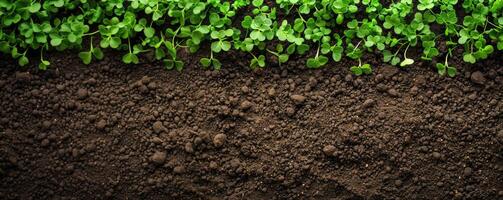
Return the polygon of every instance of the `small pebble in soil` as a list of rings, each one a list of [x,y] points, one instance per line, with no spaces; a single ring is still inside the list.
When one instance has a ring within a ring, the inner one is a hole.
[[[185,167],[181,166],[177,166],[173,168],[173,172],[177,174],[181,174],[185,172]]]
[[[246,101],[241,102],[240,107],[241,110],[247,110],[251,108],[253,104],[249,101],[248,100],[244,100]]]
[[[395,180],[395,185],[396,187],[400,187],[402,185],[402,181],[400,180]]]
[[[219,147],[223,146],[226,140],[226,135],[224,134],[218,134],[214,136],[213,140],[213,144],[217,147]]]
[[[328,156],[332,156],[336,150],[336,147],[332,145],[327,145],[325,146],[324,146],[323,150],[324,154]]]
[[[98,122],[97,121],[96,128],[101,130],[105,128],[107,124],[106,120],[102,119]]]
[[[50,141],[48,139],[44,139],[43,141],[42,139],[41,146],[44,147],[45,147],[49,145]]]
[[[272,97],[273,96],[275,96],[276,92],[274,88],[270,88],[268,91],[268,95]]]
[[[209,165],[209,168],[212,169],[216,169],[218,167],[216,162],[212,161],[211,161]]]
[[[498,137],[500,141],[503,141],[503,128],[502,131],[501,129],[497,135],[497,139]]]
[[[184,146],[186,152],[189,153],[193,153],[194,151],[193,144],[189,142],[185,144],[185,148]]]
[[[286,110],[286,114],[290,117],[294,116],[295,113],[295,109],[292,107],[287,107]]]
[[[153,129],[155,133],[160,133],[160,132],[165,130],[164,126],[163,126],[162,122],[158,121],[156,121],[155,123],[154,121],[153,128]]]
[[[471,169],[473,168],[467,167],[466,167],[463,172],[464,176],[470,176],[471,175],[473,170]]]
[[[433,152],[432,155],[434,159],[439,159],[443,156],[441,154],[437,152]]]
[[[398,90],[396,90],[392,88],[393,89],[389,89],[387,92],[390,96],[395,97],[399,97],[400,96],[398,92],[396,91]]]
[[[242,92],[246,94],[247,93],[248,93],[250,89],[246,86],[243,86],[241,89]]]
[[[86,98],[87,98],[88,94],[88,91],[86,89],[80,88],[79,90],[78,88],[77,95],[78,99],[82,100]]]
[[[165,162],[166,158],[166,153],[161,151],[156,151],[151,157],[150,159],[153,163],[158,164],[163,164]]]
[[[294,102],[298,104],[302,104],[306,99],[306,97],[301,95],[292,95],[291,98]]]
[[[486,81],[485,77],[484,76],[480,71],[475,71],[477,72],[473,72],[470,77],[471,81],[475,83],[483,85]]]
[[[376,102],[372,99],[368,99],[364,101],[362,105],[363,108],[368,108],[374,105],[375,103]]]
[[[52,123],[49,121],[47,120],[43,122],[42,125],[44,129],[49,129],[51,127]]]
[[[58,84],[56,87],[57,90],[59,91],[63,91],[65,89],[65,85],[61,84]]]

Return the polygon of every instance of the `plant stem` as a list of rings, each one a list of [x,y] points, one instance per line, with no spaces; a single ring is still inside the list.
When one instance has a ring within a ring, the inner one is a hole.
[[[83,34],[83,36],[86,36],[93,35],[97,33],[99,33],[99,31],[94,31],[96,32],[88,33]]]
[[[404,52],[404,58],[407,59],[407,54],[406,56],[409,46],[410,48],[410,43],[409,43]]]

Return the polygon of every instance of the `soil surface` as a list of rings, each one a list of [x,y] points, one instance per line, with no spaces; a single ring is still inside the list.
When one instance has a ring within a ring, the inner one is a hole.
[[[51,69],[45,72],[19,69],[10,61],[0,60],[0,199],[497,199],[503,199],[503,55],[497,52],[494,57],[475,65],[456,64],[460,73],[456,78],[439,77],[429,64],[418,63],[407,69],[393,67],[368,59],[375,66],[373,75],[358,77],[349,74],[350,62],[342,62],[320,70],[308,70],[303,67],[305,61],[291,62],[281,67],[272,67],[254,72],[243,66],[240,58],[229,58],[220,72],[203,70],[196,64],[198,59],[189,60],[183,73],[165,70],[155,64],[128,66],[121,63],[119,55],[110,55],[104,60],[85,66],[73,55],[50,55]]]

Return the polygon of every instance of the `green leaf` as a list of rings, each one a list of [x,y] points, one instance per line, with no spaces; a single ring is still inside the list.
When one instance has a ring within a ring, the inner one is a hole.
[[[211,59],[207,58],[201,58],[200,61],[201,65],[206,68],[210,66],[211,64]]]
[[[139,62],[138,58],[135,54],[131,53],[129,53],[125,54],[122,58],[122,61],[127,64],[132,64],[130,63],[138,64]]]
[[[212,51],[218,53],[220,52],[222,48],[221,47],[220,41],[216,41],[212,43],[211,46]]]
[[[320,67],[325,65],[326,63],[327,65],[328,59],[326,56],[321,55],[318,57],[318,61],[320,65]]]
[[[78,54],[81,59],[83,62],[83,63],[87,65],[88,63],[89,65],[92,59],[92,55],[91,52],[81,52]]]
[[[308,58],[307,62],[306,63],[307,67],[310,68],[319,68],[321,65],[320,61],[318,60],[320,59],[314,58]]]
[[[40,62],[38,67],[39,67],[40,70],[47,70],[47,68],[50,64],[50,62],[46,60],[41,60],[41,62]]]
[[[260,55],[258,58],[258,65],[263,68],[264,66],[265,68],[265,56],[264,55]]]
[[[29,63],[29,61],[27,57],[26,56],[22,56],[18,59],[18,63],[20,66],[24,66]]]
[[[222,65],[219,60],[218,60],[214,58],[213,57],[212,65],[213,63],[213,68],[216,70],[220,70],[221,69],[221,65]]]
[[[153,37],[155,33],[155,29],[151,27],[148,27],[143,30],[144,34],[147,38],[149,38]]]
[[[300,44],[302,45],[298,45],[297,48],[297,53],[302,55],[303,54],[309,50],[309,45],[305,44]]]
[[[446,68],[444,64],[438,63],[436,65],[437,71],[439,75],[444,76],[446,72]]]
[[[370,65],[371,64],[365,64],[360,67],[363,73],[368,75],[369,74],[373,73],[372,72],[372,69]]]
[[[296,46],[295,44],[290,44],[287,48],[287,54],[291,55],[292,54],[295,52]]]
[[[259,7],[263,4],[263,0],[253,0],[252,2],[253,6],[258,7]]]
[[[401,67],[404,67],[410,65],[414,63],[414,60],[410,59],[411,58],[407,58],[403,60],[400,64]]]
[[[393,56],[393,57],[391,61],[392,66],[393,65],[397,65],[400,61],[401,59],[397,56]]]
[[[454,67],[447,67],[447,74],[451,77],[455,77],[457,73],[457,69]]]
[[[278,58],[279,62],[280,63],[284,63],[288,61],[289,57],[289,55],[287,54],[281,54],[281,56],[280,54]]]
[[[51,45],[54,46],[59,46],[62,42],[62,38],[56,37],[58,38],[52,38],[50,42]]]
[[[104,57],[104,55],[101,49],[99,48],[93,48],[92,53],[95,57],[96,58],[99,60],[103,59]]]
[[[194,8],[193,9],[193,14],[197,15],[201,13],[201,12],[205,10],[206,4],[202,2],[198,2]]]
[[[229,51],[231,47],[231,43],[228,41],[221,41],[221,49],[224,51]]]
[[[463,56],[463,60],[466,62],[474,64],[476,61],[476,59],[473,54],[466,54]]]
[[[356,75],[359,76],[363,74],[363,71],[360,67],[356,66],[352,66],[350,69],[351,72]]]
[[[342,58],[343,50],[344,50],[342,46],[335,46],[334,48],[333,46],[332,53],[332,57],[334,61],[339,62]]]
[[[155,52],[155,57],[158,61],[159,60],[165,57],[166,55],[163,49],[161,48],[156,48],[154,54]]]
[[[29,12],[34,13],[38,12],[40,10],[41,6],[41,4],[37,2],[35,3],[34,3],[30,6],[28,8]]]
[[[112,37],[110,41],[110,43],[109,43],[111,48],[117,48],[119,47],[121,43],[121,39],[118,37]]]

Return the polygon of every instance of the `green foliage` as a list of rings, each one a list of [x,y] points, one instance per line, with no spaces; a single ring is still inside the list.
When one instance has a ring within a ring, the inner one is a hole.
[[[0,53],[4,56],[10,55],[22,67],[31,62],[27,52],[40,51],[39,69],[47,69],[51,63],[43,58],[43,51],[79,50],[79,56],[85,64],[104,58],[102,49],[110,48],[125,52],[122,58],[124,63],[133,64],[141,63],[143,53],[149,52],[168,69],[182,70],[184,65],[178,56],[179,51],[194,53],[201,49],[201,45],[207,45],[209,57],[200,59],[201,67],[218,70],[223,66],[215,55],[232,50],[247,52],[250,56],[250,68],[266,67],[266,55],[271,55],[280,66],[296,55],[307,55],[306,66],[310,68],[321,68],[331,60],[338,62],[345,58],[358,60],[360,64],[349,69],[356,75],[370,74],[372,70],[369,64],[361,64],[362,54],[376,52],[382,54],[384,62],[405,67],[416,63],[415,59],[436,60],[439,55],[447,55],[444,63],[435,65],[440,75],[454,76],[457,70],[447,64],[447,58],[452,56],[453,51],[463,50],[462,57],[465,62],[474,63],[487,58],[496,51],[503,51],[503,0],[471,0],[467,1],[447,0],[392,1],[388,6],[377,0],[277,0],[273,2],[261,0],[209,1],[193,0],[165,1],[153,0],[124,1],[52,0],[41,1],[26,0],[0,0]],[[411,46],[421,56],[406,57]],[[83,43],[90,41],[88,50]],[[464,13],[462,18],[456,13]],[[235,15],[239,12],[247,15]]]

